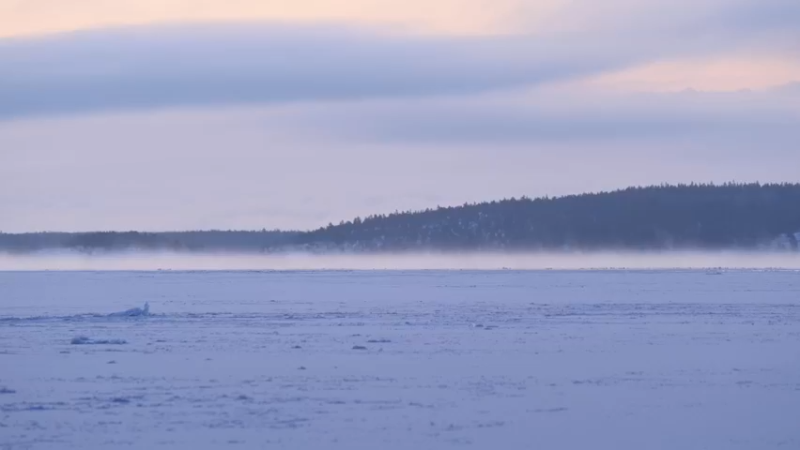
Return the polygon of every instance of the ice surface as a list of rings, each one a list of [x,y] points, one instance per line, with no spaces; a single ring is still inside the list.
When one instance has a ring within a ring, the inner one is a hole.
[[[71,342],[72,345],[123,345],[127,343],[124,339],[94,339],[84,336],[77,336],[72,339]]]
[[[506,449],[741,449],[800,448],[800,273],[727,271],[716,277],[701,271],[516,272],[60,272],[0,273],[0,449],[180,448],[393,449],[501,448]],[[148,300],[156,313],[144,317],[112,315]],[[96,339],[123,339],[128,345],[70,345],[76,335]]]
[[[149,302],[146,302],[143,308],[132,308],[121,312],[117,312],[109,314],[110,317],[136,317],[147,316],[150,314],[149,309]]]

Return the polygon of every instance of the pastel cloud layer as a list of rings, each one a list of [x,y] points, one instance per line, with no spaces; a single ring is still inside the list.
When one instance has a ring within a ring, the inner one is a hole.
[[[798,181],[790,167],[800,167],[800,3],[788,0],[514,1],[408,1],[298,2],[290,8],[283,2],[84,1],[68,12],[58,2],[32,0],[0,5],[0,103],[0,231],[42,230],[313,227],[357,215],[511,196],[557,194],[672,181]]]

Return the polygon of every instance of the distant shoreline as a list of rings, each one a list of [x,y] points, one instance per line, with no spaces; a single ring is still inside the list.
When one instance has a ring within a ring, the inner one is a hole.
[[[747,184],[726,183],[722,185],[699,184],[634,187],[615,191],[550,198],[514,198],[505,200],[357,218],[309,231],[283,231],[279,230],[243,231],[120,232],[116,231],[67,233],[59,232],[0,234],[0,253],[31,254],[47,251],[65,251],[89,254],[132,251],[186,253],[285,254],[289,253],[382,255],[386,254],[438,252],[551,253],[630,251],[758,251],[800,253],[800,183],[768,184],[753,183]]]

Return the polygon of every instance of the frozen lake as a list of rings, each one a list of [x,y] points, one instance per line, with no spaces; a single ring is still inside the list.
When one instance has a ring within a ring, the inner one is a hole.
[[[0,449],[225,448],[348,449],[747,449],[800,449],[800,272],[734,271],[715,276],[702,271],[513,272],[509,271],[319,272],[0,272]],[[109,317],[105,315],[143,305],[149,301],[150,317]]]

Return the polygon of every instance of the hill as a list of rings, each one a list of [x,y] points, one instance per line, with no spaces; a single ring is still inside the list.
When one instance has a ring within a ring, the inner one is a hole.
[[[372,251],[428,249],[445,250],[557,250],[642,249],[728,249],[780,248],[797,249],[800,236],[800,184],[729,184],[721,185],[701,184],[634,187],[616,191],[551,198],[522,198],[375,216],[361,218],[298,235],[299,244],[311,249],[337,249]]]
[[[800,237],[800,184],[729,184],[700,184],[635,187],[614,191],[549,198],[521,198],[359,218],[307,232],[275,231],[197,231],[154,233],[124,232],[0,234],[0,252],[26,252],[48,250],[74,250],[84,252],[133,250],[275,252],[300,250],[314,252],[344,251],[363,252],[448,250],[553,251],[585,250],[724,249],[768,249],[797,250]]]

